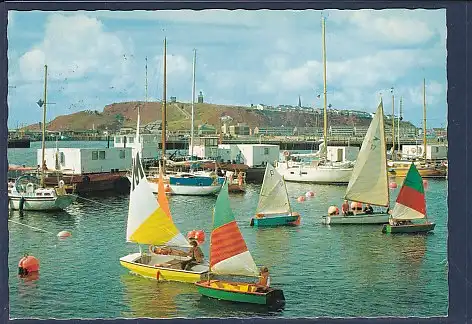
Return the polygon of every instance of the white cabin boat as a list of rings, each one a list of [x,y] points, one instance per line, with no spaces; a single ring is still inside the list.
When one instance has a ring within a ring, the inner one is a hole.
[[[39,179],[30,175],[25,175],[17,179],[15,183],[11,182],[8,183],[8,200],[9,208],[13,210],[38,211],[56,211],[65,209],[71,205],[76,200],[76,196],[65,193],[64,183],[63,181],[59,182],[59,186],[54,188],[41,188]]]

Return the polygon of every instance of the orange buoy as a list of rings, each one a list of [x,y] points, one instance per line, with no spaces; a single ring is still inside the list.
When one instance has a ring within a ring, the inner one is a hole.
[[[297,198],[298,202],[302,202],[306,200],[305,196],[300,196]]]
[[[25,255],[22,259],[20,259],[18,266],[18,274],[21,276],[25,276],[31,273],[40,271],[39,270],[39,260],[33,256],[30,256],[26,254]]]
[[[199,244],[202,244],[205,240],[205,234],[203,230],[197,230],[195,233],[195,238]]]
[[[397,187],[397,183],[395,182],[390,182],[389,184],[389,188],[392,189],[396,189]]]
[[[171,189],[170,184],[165,184],[164,189],[166,193],[170,193],[171,191]]]
[[[196,230],[193,230],[187,233],[187,237],[188,239],[192,239],[195,238],[196,232]]]
[[[305,195],[307,198],[312,197],[316,196],[315,195],[315,193],[311,191],[308,191]]]
[[[60,232],[56,235],[60,238],[64,238],[72,236],[70,235],[72,234],[68,231],[62,231]]]

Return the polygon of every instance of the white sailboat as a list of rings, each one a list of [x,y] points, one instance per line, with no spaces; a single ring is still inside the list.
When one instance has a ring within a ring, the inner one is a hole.
[[[290,161],[288,159],[284,162],[277,163],[276,169],[283,177],[285,181],[298,182],[328,184],[347,184],[351,176],[353,169],[353,162],[349,161],[341,162],[335,162],[327,161],[327,89],[326,56],[325,25],[325,17],[322,20],[323,61],[324,69],[323,77],[324,75],[324,140],[323,145],[320,145],[320,149],[318,153],[320,160],[314,160],[310,163],[305,163]]]
[[[9,208],[13,210],[50,211],[63,210],[72,204],[76,199],[76,195],[67,194],[64,185],[64,181],[59,181],[58,186],[53,188],[46,188],[44,183],[45,161],[45,141],[46,117],[47,95],[47,65],[45,65],[44,96],[43,100],[38,101],[38,105],[43,108],[42,135],[42,152],[41,175],[41,179],[31,175],[20,176],[14,183],[8,183],[8,200]]]
[[[292,211],[285,183],[282,176],[278,173],[272,165],[268,162],[266,169],[260,195],[255,217],[251,219],[250,226],[270,226],[293,225],[300,225],[300,214]]]
[[[345,195],[344,199],[355,202],[368,204],[378,206],[389,207],[390,202],[387,163],[387,154],[384,123],[383,103],[381,101],[369,127],[363,142],[350,180]],[[383,224],[388,223],[389,214],[386,210],[385,212],[362,213],[351,215],[330,215],[322,217],[322,223],[329,225],[338,224]]]

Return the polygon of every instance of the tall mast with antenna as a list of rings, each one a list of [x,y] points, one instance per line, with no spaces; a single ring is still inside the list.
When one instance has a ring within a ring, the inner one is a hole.
[[[161,125],[162,133],[162,151],[163,169],[163,173],[165,176],[166,161],[165,163],[166,141],[166,37],[164,40],[164,46],[163,67],[163,72],[164,76],[163,81],[163,89],[162,110],[162,127]]]
[[[426,155],[427,146],[426,127],[426,104],[425,81],[425,77],[423,80],[423,144],[424,148],[423,149],[423,154],[424,160],[426,163],[427,153]]]
[[[400,154],[401,149],[400,140],[400,125],[402,118],[403,108],[402,101],[402,97],[400,97],[400,102],[399,111],[398,122],[397,129],[398,135],[397,140],[398,144],[398,151]]]
[[[41,187],[44,187],[44,182],[45,160],[45,147],[46,125],[46,120],[47,98],[47,65],[45,65],[44,68],[44,85],[43,112],[42,133],[42,159],[41,164],[42,162],[41,169]]]
[[[194,113],[195,93],[195,86],[196,80],[195,76],[196,64],[196,49],[194,49],[193,65],[192,84],[192,92],[191,113],[191,136],[190,140],[191,154],[191,160],[193,160],[194,152]]]
[[[324,142],[323,152],[319,152],[321,153],[323,157],[326,157],[327,149],[327,82],[326,51],[325,28],[325,22],[326,18],[322,16],[322,43],[323,71],[323,75],[324,91],[323,89],[324,97],[324,128],[323,132]]]
[[[395,108],[394,101],[395,101],[394,96],[394,89],[392,86],[391,90],[392,96],[392,119],[391,117],[392,123],[392,160],[394,160],[395,142],[395,120],[394,116],[395,112]]]

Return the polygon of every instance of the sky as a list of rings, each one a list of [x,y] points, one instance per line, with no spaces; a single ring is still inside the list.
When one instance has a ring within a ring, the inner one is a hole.
[[[323,103],[323,80],[321,16],[326,17],[327,83],[328,104],[337,109],[348,109],[374,112],[382,95],[386,114],[391,114],[393,86],[396,115],[402,96],[404,117],[418,126],[422,126],[423,106],[423,78],[426,78],[426,98],[428,127],[445,127],[447,118],[446,9],[432,10],[389,9],[385,10],[305,10],[299,11],[249,10],[106,11],[47,12],[43,11],[8,11],[9,109],[8,128],[15,128],[19,125],[37,123],[42,119],[42,112],[35,102],[43,97],[44,79],[44,64],[48,64],[48,121],[58,116],[84,110],[103,110],[104,106],[116,102],[145,100],[145,64],[147,56],[148,76],[148,100],[161,100],[163,93],[163,40],[167,37],[167,97],[176,96],[178,101],[190,103],[192,92],[192,71],[193,49],[197,51],[196,76],[196,90],[203,93],[205,102],[248,106],[259,103],[276,106],[282,104],[297,105],[300,95],[303,106],[322,107]],[[160,112],[156,112],[156,119],[160,119]]]

